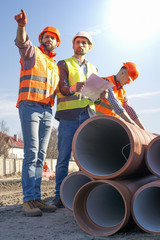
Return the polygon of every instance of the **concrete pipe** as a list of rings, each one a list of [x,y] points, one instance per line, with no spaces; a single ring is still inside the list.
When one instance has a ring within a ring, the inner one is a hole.
[[[131,209],[132,215],[134,220],[139,227],[143,230],[149,233],[160,233],[160,180],[159,180],[147,184],[138,189],[135,193],[132,200]]]
[[[60,189],[60,196],[63,204],[68,210],[72,211],[73,209],[73,200],[75,196],[75,195],[80,188],[85,184],[93,180],[94,179],[86,175],[81,171],[80,171],[69,174],[67,177],[66,176],[62,183]]]
[[[146,149],[145,159],[146,163],[146,164],[148,168],[151,172],[152,173],[159,177],[160,177],[160,136],[158,136],[152,140],[148,145]]]
[[[99,236],[108,236],[114,234],[127,224],[130,217],[130,212],[131,200],[134,193],[142,186],[150,182],[157,180],[158,179],[155,175],[151,175],[143,178],[119,180],[94,180],[82,186],[77,192],[74,198],[73,207],[73,212],[76,220],[79,226],[86,232],[92,235]]]
[[[124,185],[126,186],[124,187],[127,187],[130,192],[131,195],[133,196],[136,191],[141,187],[146,184],[153,182],[157,180],[158,180],[160,179],[156,176],[151,174],[146,176],[134,178],[132,177],[131,179],[131,177],[126,179],[116,180],[120,183]]]
[[[73,213],[77,223],[82,229],[82,230],[91,235],[96,236],[107,236],[111,235],[115,233],[124,226],[125,226],[128,221],[130,217],[130,207],[131,195],[127,188],[123,185],[115,181],[111,180],[94,180],[82,186],[76,194],[74,199],[73,206]]]
[[[143,171],[145,175],[148,170],[145,164],[144,157],[144,152],[146,147],[151,140],[157,136],[143,130],[138,127],[116,118],[111,116],[104,115],[100,115],[91,118],[85,121],[77,130],[74,136],[72,144],[72,148],[74,157],[76,162],[79,167],[85,174],[90,176],[96,179],[114,179],[112,178],[127,176],[135,173],[138,174],[138,170],[140,170],[140,175]]]

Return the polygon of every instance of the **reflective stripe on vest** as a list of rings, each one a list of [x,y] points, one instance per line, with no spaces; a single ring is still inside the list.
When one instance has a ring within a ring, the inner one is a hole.
[[[118,118],[120,117],[115,113],[110,104],[108,101],[109,100],[103,100],[99,102],[99,105],[98,102],[95,104],[96,109],[96,113],[97,115],[104,114],[114,116]],[[118,90],[116,86],[115,87],[114,85],[113,90],[118,100],[121,104],[122,106],[123,104],[124,99],[126,92],[123,88],[122,88]],[[115,85],[114,76],[111,76],[106,78],[107,80]]]
[[[18,106],[20,101],[28,100],[42,103],[47,104],[51,103],[50,104],[52,107],[54,104],[54,100],[56,92],[56,90],[59,80],[59,71],[57,66],[53,60],[46,55],[44,54],[36,46],[36,52],[35,63],[33,67],[31,69],[27,70],[23,70],[23,63],[22,59],[20,60],[21,66],[21,71],[19,89],[19,94],[17,104],[17,108]]]
[[[94,110],[95,110],[95,106],[93,102],[87,98],[82,97],[81,94],[74,93],[76,94],[69,96],[63,96],[57,87],[57,111],[65,110],[69,109],[82,108],[86,107],[88,105]],[[81,68],[80,67],[77,60],[73,57],[64,60],[66,63],[68,68],[69,74],[68,81],[69,79],[69,84],[70,86],[76,83],[77,82],[84,81],[93,73],[98,74],[97,71],[97,70],[94,66],[89,63],[85,64],[87,65],[87,76],[84,76],[84,75]]]

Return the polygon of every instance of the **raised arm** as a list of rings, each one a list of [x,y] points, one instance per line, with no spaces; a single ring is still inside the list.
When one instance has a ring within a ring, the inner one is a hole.
[[[22,42],[22,43],[26,41],[27,35],[26,33],[25,26],[27,23],[27,17],[24,10],[22,9],[21,8],[21,13],[16,15],[15,17],[15,21],[16,20],[18,24],[17,33],[17,37],[18,41]]]

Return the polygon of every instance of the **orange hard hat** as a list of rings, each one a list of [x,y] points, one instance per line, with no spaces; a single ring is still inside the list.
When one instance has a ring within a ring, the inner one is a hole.
[[[122,64],[124,65],[122,66],[126,67],[127,71],[128,74],[132,82],[133,81],[139,76],[139,70],[136,64],[132,62],[127,62]]]
[[[39,41],[41,44],[41,36],[46,32],[50,32],[56,34],[57,38],[57,48],[59,46],[61,42],[59,30],[56,28],[49,26],[45,28],[39,35]]]

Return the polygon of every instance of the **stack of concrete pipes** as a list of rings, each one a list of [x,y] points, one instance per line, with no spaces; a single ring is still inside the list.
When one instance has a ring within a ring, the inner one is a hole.
[[[160,135],[152,134],[133,125],[111,116],[102,115],[93,117],[85,121],[78,129],[75,134],[73,141],[72,149],[75,160],[80,170],[69,175],[62,181],[60,192],[61,199],[65,207],[72,211],[77,223],[85,232],[94,236],[106,236],[113,235],[125,226],[132,217],[136,224],[143,230],[149,233],[160,233]]]

